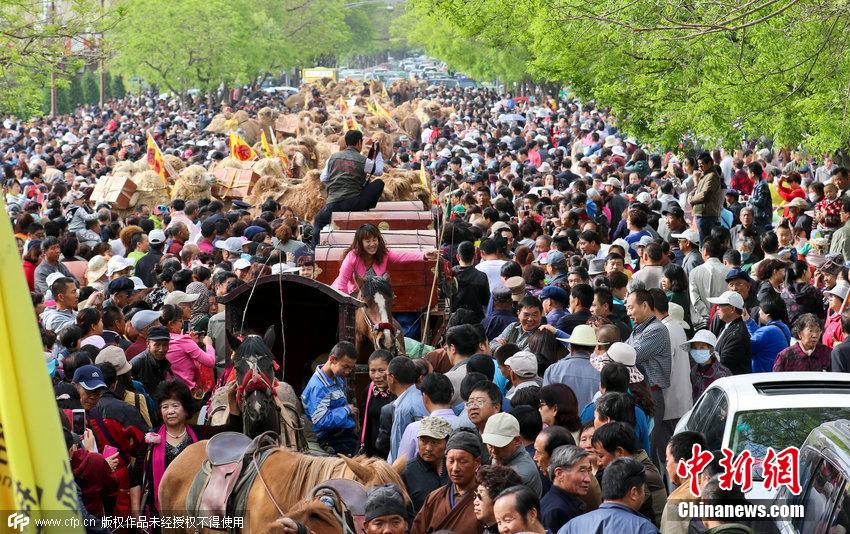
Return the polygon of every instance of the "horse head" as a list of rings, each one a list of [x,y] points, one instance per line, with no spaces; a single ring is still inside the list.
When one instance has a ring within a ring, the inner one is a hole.
[[[336,514],[325,504],[317,498],[297,505],[289,511],[286,517],[304,525],[308,532],[318,534],[343,534],[344,528]],[[280,533],[292,532],[280,517],[271,526],[269,532]]]
[[[394,298],[392,287],[386,277],[369,276],[365,278],[358,285],[359,289],[358,298],[366,304],[362,311],[369,332],[366,337],[372,340],[376,350],[383,349],[396,353],[400,352],[400,345],[397,338],[399,331],[393,318],[392,309]]]
[[[275,360],[270,348],[273,344],[274,332],[271,326],[264,339],[256,335],[250,335],[244,338],[239,345],[234,360],[237,384],[237,397],[243,417],[243,432],[251,438],[269,430],[280,433],[280,415],[278,406],[275,401],[277,381],[275,377]]]

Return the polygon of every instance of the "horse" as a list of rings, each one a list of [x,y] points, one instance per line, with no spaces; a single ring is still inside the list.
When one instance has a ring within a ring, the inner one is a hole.
[[[270,527],[283,516],[280,511],[292,509],[305,498],[316,485],[327,480],[340,478],[358,481],[367,487],[389,483],[395,484],[404,491],[400,473],[404,467],[400,461],[391,465],[381,459],[359,456],[352,458],[311,456],[292,451],[283,447],[277,447],[260,467],[259,474],[249,489],[242,533],[271,532]],[[159,497],[160,509],[179,515],[185,515],[187,494],[196,474],[201,470],[206,457],[206,441],[199,441],[189,446],[173,460],[166,470],[159,487]],[[178,529],[173,532],[189,532],[189,529]],[[405,499],[410,500],[405,492]]]
[[[399,323],[393,318],[392,309],[395,296],[387,277],[369,276],[364,279],[355,276],[355,282],[359,289],[357,298],[365,303],[364,307],[358,309],[355,319],[355,345],[358,355],[357,363],[366,363],[373,350],[384,349],[396,355],[405,354],[404,337]]]

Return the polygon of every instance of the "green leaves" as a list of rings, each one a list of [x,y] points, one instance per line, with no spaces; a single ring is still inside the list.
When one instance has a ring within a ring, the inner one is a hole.
[[[612,107],[625,131],[646,141],[672,148],[682,141],[737,146],[743,135],[772,138],[779,146],[803,145],[813,150],[831,151],[846,147],[850,138],[850,45],[843,37],[850,28],[850,13],[842,3],[789,0],[742,2],[727,0],[600,0],[412,0],[404,17],[409,41],[448,62],[453,67],[484,79],[498,77],[506,81],[526,79],[564,83],[576,95]]]

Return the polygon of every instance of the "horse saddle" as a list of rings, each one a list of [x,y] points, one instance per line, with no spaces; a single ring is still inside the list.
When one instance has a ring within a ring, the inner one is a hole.
[[[234,506],[233,501],[241,501],[239,494],[252,483],[261,462],[257,463],[253,461],[257,453],[275,448],[280,445],[278,435],[272,432],[267,432],[253,439],[241,433],[235,432],[222,432],[212,437],[206,444],[207,460],[193,482],[190,492],[196,495],[186,495],[187,511],[194,506],[198,517],[225,517],[230,509],[244,510],[244,506]]]

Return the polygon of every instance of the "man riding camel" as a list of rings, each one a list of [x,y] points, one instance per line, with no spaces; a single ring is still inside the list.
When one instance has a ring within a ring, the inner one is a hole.
[[[326,184],[327,192],[326,204],[316,216],[313,223],[312,246],[315,247],[319,242],[321,230],[330,222],[333,212],[362,211],[374,208],[380,198],[384,188],[384,183],[381,179],[369,180],[370,176],[382,176],[384,163],[379,144],[372,144],[368,157],[361,155],[364,141],[362,132],[358,130],[349,130],[344,137],[346,148],[333,154],[328,160],[320,178],[321,182]]]

